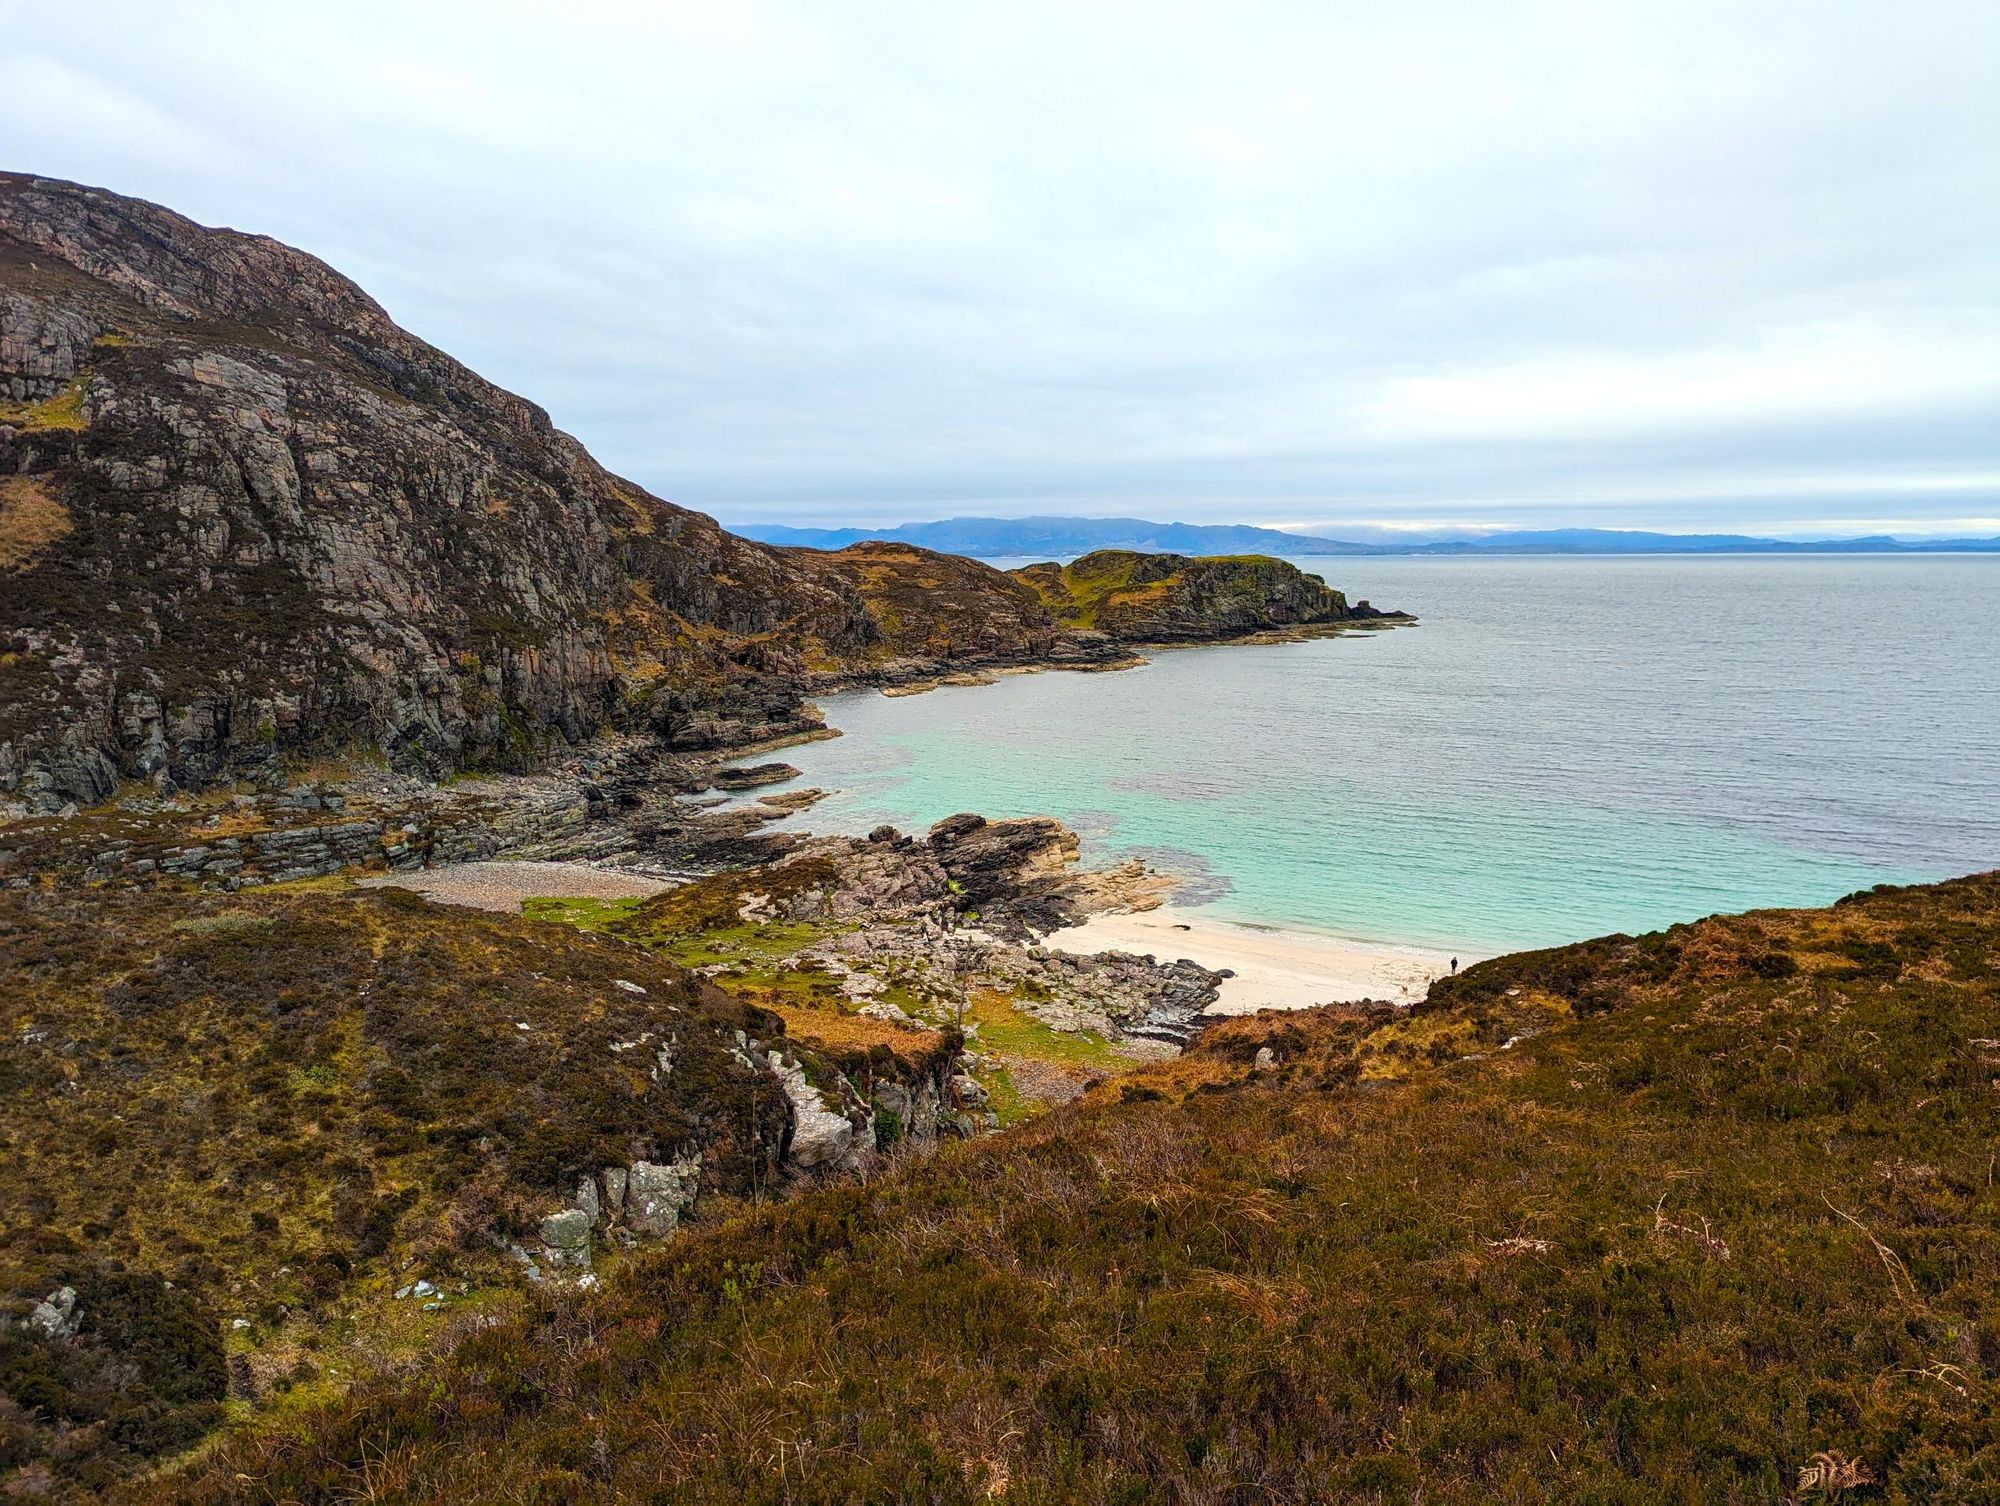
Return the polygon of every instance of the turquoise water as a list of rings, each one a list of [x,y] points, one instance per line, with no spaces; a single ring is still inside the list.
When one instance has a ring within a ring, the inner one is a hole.
[[[824,704],[844,738],[787,752],[808,783],[838,792],[792,824],[855,833],[887,821],[914,830],[955,811],[1054,815],[1081,831],[1090,858],[1141,854],[1176,872],[1220,917],[1479,952],[1538,946],[1751,907],[1823,903],[1870,883],[1944,877],[2000,864],[2000,559],[1838,557],[1708,559],[1298,560],[1353,596],[1419,613],[1422,626],[1292,645],[1166,651],[1131,673],[1027,675],[913,697],[840,696]]]

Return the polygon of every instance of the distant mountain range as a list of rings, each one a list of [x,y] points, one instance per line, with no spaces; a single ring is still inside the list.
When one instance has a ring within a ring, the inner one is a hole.
[[[1304,555],[1473,555],[1496,554],[1593,555],[1684,553],[1831,553],[2000,552],[2000,537],[1905,541],[1884,535],[1800,542],[1731,534],[1689,535],[1587,528],[1505,531],[1472,538],[1375,543],[1335,539],[1255,526],[1163,523],[1131,518],[1034,517],[1015,519],[969,517],[899,525],[884,529],[831,529],[745,524],[734,531],[771,544],[833,550],[866,540],[890,540],[972,557],[1070,558],[1101,549],[1128,549],[1202,555],[1249,553]]]

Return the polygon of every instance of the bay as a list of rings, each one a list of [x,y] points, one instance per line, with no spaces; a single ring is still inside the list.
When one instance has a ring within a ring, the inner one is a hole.
[[[2000,863],[2000,558],[1841,556],[1296,560],[1351,596],[1418,613],[1420,626],[1283,645],[1160,650],[1144,668],[1116,674],[1045,673],[909,697],[845,694],[823,704],[842,737],[785,755],[831,797],[791,824],[818,831],[862,832],[884,822],[915,830],[956,811],[1054,816],[1079,830],[1091,860],[1140,854],[1177,873],[1219,919],[1485,953],[1651,928],[1721,910],[1822,903],[1872,883],[1929,880]]]

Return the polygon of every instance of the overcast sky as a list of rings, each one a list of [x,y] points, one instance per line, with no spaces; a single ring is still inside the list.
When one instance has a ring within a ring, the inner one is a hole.
[[[407,327],[545,407],[608,464],[668,497],[736,521],[880,522],[971,513],[1071,512],[1296,524],[1573,524],[1785,532],[2000,532],[2000,4],[1993,0],[1614,0],[1181,5],[747,4],[93,3],[87,9],[0,0],[1,166],[87,181],[307,248],[359,280]]]

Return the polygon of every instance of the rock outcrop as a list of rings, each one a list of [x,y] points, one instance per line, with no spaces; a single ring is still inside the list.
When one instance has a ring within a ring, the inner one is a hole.
[[[1066,565],[1051,563],[1028,566],[1012,573],[1038,596],[1058,622],[1071,629],[1090,630],[1123,643],[1174,643],[1244,636],[1268,631],[1408,620],[1406,614],[1382,612],[1364,602],[1351,606],[1342,593],[1280,559],[1257,555],[1205,557],[1109,550],[1088,554]]]

